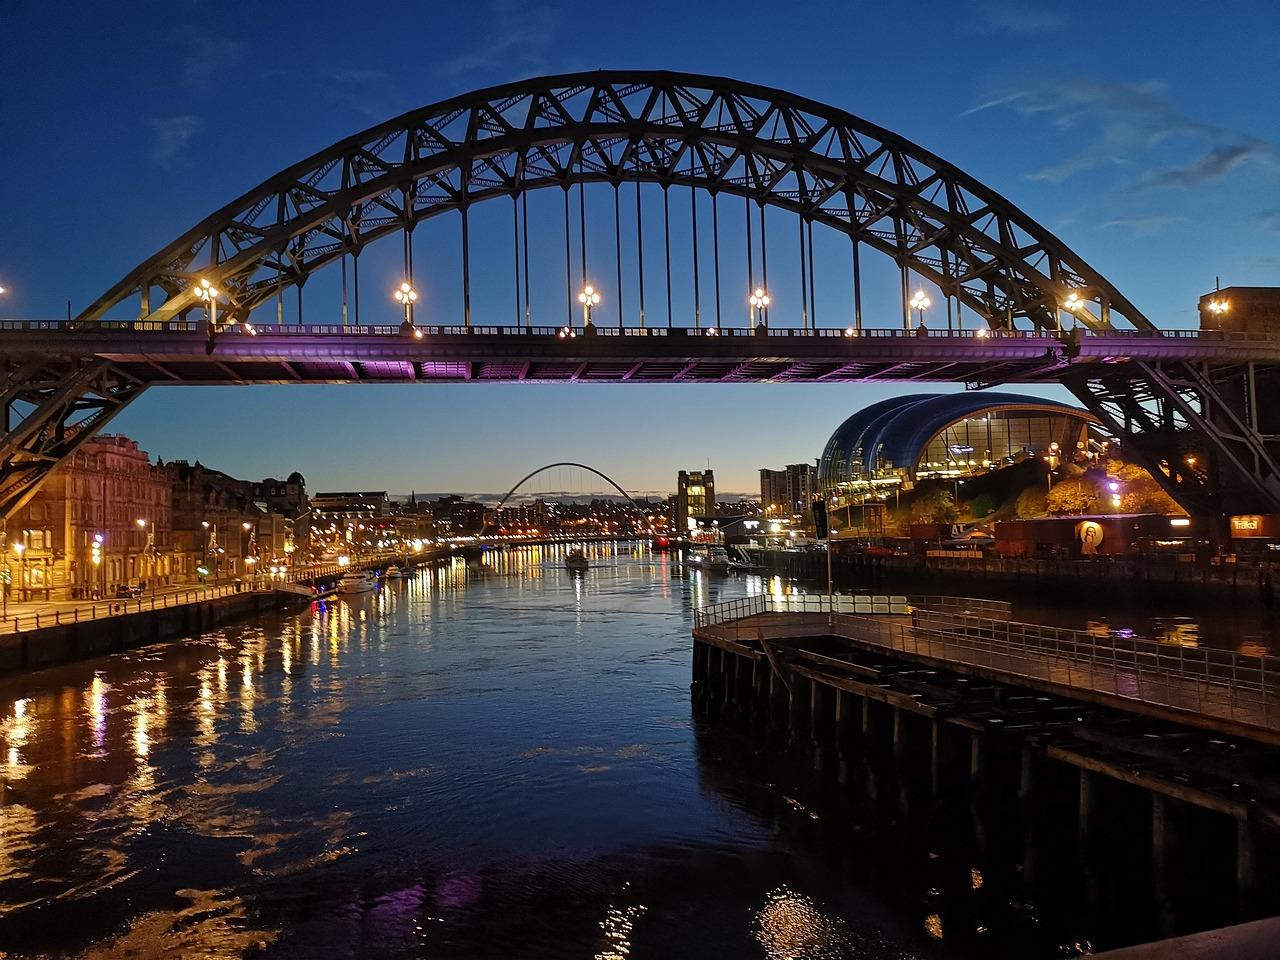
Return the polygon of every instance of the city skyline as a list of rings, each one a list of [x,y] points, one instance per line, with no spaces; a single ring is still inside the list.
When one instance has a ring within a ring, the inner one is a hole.
[[[1273,283],[1280,257],[1277,211],[1257,202],[1280,178],[1277,118],[1254,110],[1249,91],[1280,76],[1262,29],[1243,36],[1225,23],[1204,23],[1194,3],[1166,5],[1156,15],[1116,24],[1101,3],[1073,9],[982,0],[953,22],[951,4],[920,4],[922,29],[904,46],[893,14],[835,5],[821,11],[833,30],[771,33],[765,56],[741,58],[755,35],[751,13],[714,26],[724,41],[709,48],[696,37],[712,27],[711,14],[692,13],[691,31],[671,33],[660,14],[630,26],[628,64],[729,75],[806,94],[900,132],[991,185],[1066,240],[1163,327],[1194,326],[1195,298],[1215,283]],[[480,26],[436,31],[469,38],[443,50],[411,34],[377,33],[377,52],[353,61],[339,5],[316,4],[306,24],[289,23],[299,43],[282,49],[265,38],[284,29],[281,11],[263,11],[250,29],[228,11],[193,6],[163,38],[176,52],[173,82],[161,88],[135,77],[155,10],[147,4],[123,13],[72,9],[16,12],[8,36],[30,40],[5,56],[11,124],[37,154],[53,159],[23,173],[31,188],[15,197],[0,233],[0,315],[43,318],[78,309],[160,245],[275,171],[369,124],[450,95],[521,77],[594,67],[579,51],[610,42],[607,27],[582,6],[531,11],[498,1],[487,6]],[[206,459],[240,475],[265,475],[296,467],[317,487],[378,486],[407,491],[429,476],[435,489],[489,490],[549,459],[585,459],[635,489],[665,489],[674,470],[712,463],[727,489],[750,490],[759,466],[812,460],[831,431],[854,410],[907,389],[894,384],[847,386],[476,386],[187,388],[145,395],[112,425],[164,459]],[[850,84],[840,52],[853,32],[861,49],[886,49],[891,62],[942,63],[955,43],[972,51],[999,50],[939,86],[932,70],[904,71],[870,63]],[[72,140],[91,139],[103,183],[88,212],[62,205]],[[457,317],[457,291],[450,285],[424,283],[424,316]],[[30,58],[53,36],[74,67],[51,79]],[[885,327],[897,322],[893,290],[870,292],[867,312]],[[497,282],[481,278],[475,292],[477,311],[498,311]],[[392,277],[376,274],[381,322],[394,322],[396,307],[382,289]],[[80,98],[88,76],[108,109],[88,111]],[[1258,23],[1275,22],[1276,12],[1262,3],[1238,4]],[[843,307],[821,290],[822,316],[835,323]],[[797,307],[784,293],[774,299],[780,322]],[[300,77],[314,94],[300,107],[292,93]]]

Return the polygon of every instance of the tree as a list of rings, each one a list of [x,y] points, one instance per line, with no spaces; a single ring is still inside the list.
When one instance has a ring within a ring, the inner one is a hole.
[[[956,518],[956,510],[954,501],[950,492],[944,489],[934,489],[921,492],[915,499],[910,508],[910,515],[912,522],[923,523],[947,523],[954,522]]]
[[[1023,490],[1018,496],[1015,507],[1016,516],[1020,519],[1042,518],[1049,513],[1045,492],[1038,485]]]
[[[1099,500],[1099,494],[1096,484],[1086,476],[1065,478],[1057,483],[1046,494],[1046,506],[1050,514],[1081,514],[1097,512]]]
[[[994,496],[988,493],[983,493],[974,498],[969,505],[970,514],[976,519],[981,519],[987,517],[997,509],[998,505]]]

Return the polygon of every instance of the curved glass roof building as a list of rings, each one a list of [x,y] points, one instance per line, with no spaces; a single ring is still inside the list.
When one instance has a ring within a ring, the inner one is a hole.
[[[914,394],[886,399],[854,413],[837,428],[827,443],[818,467],[818,488],[831,506],[863,501],[877,486],[910,485],[925,476],[956,477],[978,472],[1032,456],[1059,455],[1069,459],[1077,451],[1086,452],[1098,421],[1088,411],[1043,398],[1014,394],[975,391],[943,394]]]

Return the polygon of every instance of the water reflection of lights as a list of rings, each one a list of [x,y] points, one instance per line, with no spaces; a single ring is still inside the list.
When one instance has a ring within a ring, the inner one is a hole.
[[[21,749],[27,745],[31,731],[31,722],[28,715],[30,700],[25,698],[14,702],[12,718],[5,722],[2,729],[8,745],[6,757],[10,775],[18,775],[21,764]]]
[[[600,924],[605,936],[607,946],[595,955],[595,960],[623,960],[630,955],[631,947],[630,936],[637,918],[648,909],[642,905],[634,905],[624,908],[609,907],[605,918]]]
[[[851,945],[840,921],[825,915],[806,897],[785,887],[780,887],[770,892],[756,918],[755,933],[769,960],[796,960],[801,957],[810,960],[832,960],[847,956]]]
[[[85,695],[86,707],[89,719],[90,731],[95,747],[102,748],[105,738],[107,718],[106,701],[107,686],[100,674],[95,674]]]

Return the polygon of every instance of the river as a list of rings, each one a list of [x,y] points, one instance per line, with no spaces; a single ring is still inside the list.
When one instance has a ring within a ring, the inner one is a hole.
[[[556,546],[494,550],[470,569],[461,559],[383,584],[375,595],[315,604],[310,611],[0,681],[0,957],[155,957],[704,958],[1068,957],[1088,931],[1072,903],[1038,907],[994,879],[1000,873],[932,844],[930,831],[821,803],[804,792],[802,764],[735,724],[693,718],[689,701],[691,612],[696,606],[787,586],[753,577],[703,578],[636,544],[590,545],[591,570],[570,574]]]

